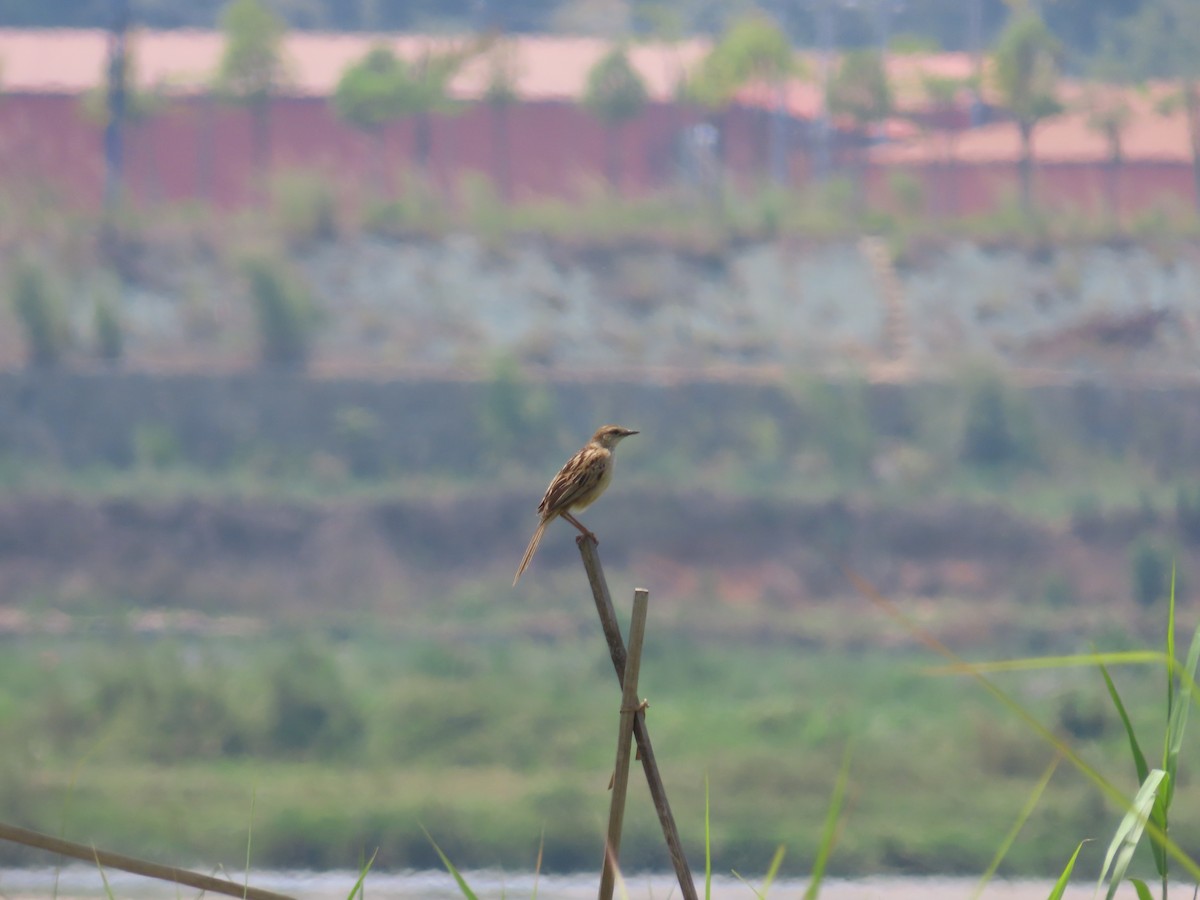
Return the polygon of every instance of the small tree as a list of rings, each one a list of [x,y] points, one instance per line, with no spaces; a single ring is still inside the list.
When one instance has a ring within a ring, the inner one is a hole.
[[[1032,211],[1033,158],[1032,140],[1035,128],[1041,121],[1062,111],[1063,107],[1057,96],[1059,45],[1042,20],[1035,12],[1027,10],[1018,13],[1000,36],[994,55],[994,73],[996,85],[1019,129],[1022,148],[1019,170],[1022,207],[1027,214]]]
[[[944,213],[952,214],[957,211],[956,143],[959,131],[957,116],[959,99],[965,91],[977,87],[973,78],[956,78],[924,73],[921,78],[922,89],[929,104],[927,128],[942,133],[944,152],[943,162],[945,169],[942,179],[944,194],[940,207]]]
[[[787,79],[801,72],[788,38],[771,18],[760,12],[737,19],[701,64],[688,89],[688,94],[695,100],[712,109],[727,110],[741,89],[756,84],[778,90]],[[762,134],[759,157],[765,171],[771,156],[770,147],[769,112],[764,109]]]
[[[370,135],[375,148],[375,166],[379,187],[387,193],[385,130],[387,125],[403,116],[411,102],[408,96],[410,81],[406,66],[388,46],[380,44],[370,49],[363,58],[346,69],[339,80],[333,98],[334,110],[346,122]]]
[[[230,0],[221,12],[220,25],[225,38],[224,50],[216,73],[215,86],[219,96],[247,107],[253,119],[255,160],[260,177],[265,175],[270,159],[270,108],[273,97],[286,79],[282,43],[286,28],[285,22],[259,0]]]
[[[124,72],[121,79],[124,89],[123,122],[136,131],[141,131],[153,117],[162,113],[170,101],[162,85],[157,85],[147,90],[140,89],[138,84],[136,58],[131,47],[124,55]],[[107,65],[101,75],[101,83],[83,95],[81,102],[84,117],[100,129],[108,128],[111,115],[110,86]],[[157,161],[151,147],[150,168],[157,179]]]
[[[1194,202],[1200,210],[1200,57],[1196,45],[1196,35],[1200,33],[1200,5],[1192,0],[1156,0],[1144,3],[1139,11],[1112,29],[1108,51],[1109,61],[1118,63],[1123,75],[1135,80],[1152,77],[1173,80],[1176,87],[1159,103],[1159,113],[1174,116],[1183,111],[1191,144]]]
[[[836,72],[829,82],[827,100],[829,111],[835,115],[848,117],[854,122],[856,134],[856,195],[860,208],[863,202],[869,157],[870,130],[873,125],[886,119],[892,111],[892,96],[881,54],[876,50],[852,50],[845,54]]]
[[[1092,85],[1084,94],[1079,107],[1086,115],[1087,126],[1104,137],[1109,154],[1106,169],[1106,194],[1109,217],[1116,223],[1120,218],[1120,188],[1123,163],[1123,138],[1132,118],[1132,110],[1128,101],[1125,89],[1114,85]]]
[[[647,103],[647,92],[643,79],[632,66],[624,48],[616,47],[599,60],[589,73],[583,106],[606,126],[608,138],[608,177],[613,189],[619,189],[621,178],[619,138],[624,124],[640,115]]]
[[[334,96],[335,108],[343,119],[375,136],[381,180],[383,176],[383,128],[390,122],[410,118],[414,121],[416,163],[423,176],[427,174],[432,142],[431,115],[450,108],[449,82],[465,62],[484,45],[482,40],[438,50],[426,47],[414,62],[398,58],[387,46],[377,45],[360,61],[348,67],[340,80]]]
[[[509,128],[509,111],[518,99],[518,75],[515,48],[507,42],[497,42],[488,57],[488,78],[483,101],[491,110],[496,183],[499,187],[501,197],[507,202],[512,199]]]
[[[468,60],[480,52],[490,42],[486,38],[453,45],[437,51],[428,46],[408,69],[409,83],[405,89],[405,114],[413,117],[416,161],[423,176],[427,177],[432,147],[432,115],[450,110],[453,106],[449,91],[450,82]]]

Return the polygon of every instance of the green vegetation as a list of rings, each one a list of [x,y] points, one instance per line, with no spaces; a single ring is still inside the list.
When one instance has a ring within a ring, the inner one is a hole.
[[[999,39],[995,53],[995,82],[1005,104],[1017,122],[1022,140],[1022,154],[1020,164],[1022,209],[1028,214],[1033,208],[1033,160],[1032,139],[1034,131],[1039,122],[1062,111],[1063,107],[1057,96],[1059,45],[1035,10],[1026,9],[1015,16]]]
[[[977,377],[969,388],[962,440],[962,458],[967,464],[985,467],[1012,465],[1027,465],[1037,462],[1038,457],[1036,432],[1028,402],[1023,395],[1007,387],[997,375],[982,375]]]
[[[431,146],[430,115],[454,108],[448,90],[449,82],[467,60],[479,52],[481,42],[469,42],[436,52],[428,50],[414,63],[400,58],[386,44],[373,47],[363,58],[346,69],[337,86],[333,101],[337,114],[350,124],[371,134],[376,145],[378,187],[386,190],[385,175],[382,167],[384,130],[388,124],[408,118],[414,120],[416,136],[416,164],[423,177],[427,168]]]
[[[41,264],[29,259],[19,259],[12,270],[9,287],[11,302],[24,333],[28,361],[31,366],[45,368],[57,366],[68,349],[70,337],[61,299],[51,283],[49,274]]]
[[[866,176],[872,128],[880,124],[893,112],[892,91],[881,54],[873,50],[856,50],[845,54],[837,70],[833,75],[828,86],[827,100],[830,112],[836,116],[846,116],[854,122],[857,131],[856,138],[858,162],[856,168],[857,195],[860,203],[865,193],[864,182]]]
[[[1148,537],[1144,537],[1136,543],[1131,552],[1131,570],[1134,598],[1140,606],[1149,607],[1160,604],[1166,599],[1170,585],[1172,567],[1171,556],[1162,546],[1160,542]]]
[[[271,155],[270,130],[270,99],[287,78],[282,42],[286,29],[286,23],[260,0],[233,0],[222,8],[220,26],[226,41],[215,78],[215,87],[219,95],[250,110],[254,124],[253,135],[255,160],[260,175],[265,176],[269,168]]]
[[[295,274],[287,270],[283,262],[272,257],[252,256],[245,260],[244,267],[249,284],[250,295],[257,323],[260,346],[261,362],[268,367],[291,368],[303,368],[309,359],[312,340],[317,322],[315,309],[312,299]]]
[[[109,364],[114,364],[120,361],[124,350],[121,320],[113,300],[104,296],[96,302],[94,317],[95,351],[97,358]]]
[[[272,227],[291,247],[305,247],[317,242],[330,241],[336,238],[339,230],[337,197],[328,179],[307,170],[282,170],[275,173],[270,180],[270,198],[273,217]]]
[[[640,115],[647,103],[647,90],[641,77],[631,64],[627,52],[618,46],[600,59],[588,74],[587,86],[582,102],[584,107],[606,127],[608,136],[608,175],[610,184],[617,190],[621,184],[621,155],[619,141],[622,126]]]
[[[255,794],[255,864],[350,867],[378,845],[380,866],[439,865],[419,826],[424,825],[458,866],[528,866],[545,828],[545,866],[555,871],[591,868],[603,826],[617,693],[607,658],[585,605],[565,614],[578,623],[547,642],[473,618],[465,596],[395,625],[322,635],[149,638],[121,626],[121,617],[94,618],[90,637],[10,639],[0,660],[0,732],[8,776],[0,779],[1,802],[31,825],[56,831],[64,808],[67,837],[100,833],[130,851],[240,863],[249,796]],[[706,775],[711,787],[713,856],[719,871],[761,872],[778,843],[789,847],[784,871],[805,873],[822,840],[822,823],[847,741],[854,739],[847,821],[829,871],[981,872],[1052,754],[967,680],[923,675],[930,658],[916,650],[849,652],[816,649],[787,639],[687,638],[657,623],[648,636],[643,679],[652,704],[649,720],[690,854],[700,859]],[[1080,837],[1101,838],[1113,814],[1083,780],[1064,772],[1055,777],[1000,869],[1002,874],[1057,872]],[[1103,703],[1104,685],[1089,672],[1070,670],[1040,677],[1001,676],[1004,686],[1053,728],[1075,710]],[[634,781],[624,856],[630,870],[665,866],[652,810]],[[1102,716],[1092,734],[1073,743],[1117,783],[1123,783],[1121,755],[1128,742],[1115,718]],[[1134,669],[1117,676],[1136,728],[1150,727],[1161,678]],[[1178,784],[1171,832],[1181,843],[1198,834],[1196,785]],[[953,827],[965,796],[971,797],[972,828]],[[1098,872],[1100,852],[1085,852],[1080,869]],[[531,623],[548,613],[535,604],[523,610]]]

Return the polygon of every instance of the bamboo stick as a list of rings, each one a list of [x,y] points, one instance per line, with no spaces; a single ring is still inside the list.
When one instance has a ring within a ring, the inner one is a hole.
[[[648,605],[648,590],[635,589],[626,665],[623,678],[619,730],[608,828],[599,896],[600,900],[611,900],[619,864],[621,837],[629,776],[630,752],[634,722],[638,712],[646,707],[638,702],[638,684]]]
[[[69,841],[31,830],[0,823],[0,839],[29,846],[92,863],[102,867],[124,871],[154,879],[176,883],[206,891],[252,900],[292,900],[289,896],[178,868],[154,863]]]
[[[679,882],[683,900],[699,900],[657,764],[643,712],[638,711],[634,716],[633,731],[653,802],[661,824],[671,861]],[[627,655],[610,595],[594,542],[580,536],[577,542],[619,683],[623,682]]]

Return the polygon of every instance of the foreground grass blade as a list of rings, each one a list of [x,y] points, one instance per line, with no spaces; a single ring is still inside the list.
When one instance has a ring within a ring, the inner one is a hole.
[[[1106,853],[1097,889],[1103,886],[1107,877],[1108,883],[1106,900],[1112,900],[1124,878],[1137,846],[1141,839],[1161,785],[1166,777],[1165,771],[1154,768],[1140,788],[1129,809],[1117,829]]]
[[[101,876],[106,897],[110,900],[116,900],[115,896],[108,881],[105,869],[100,863],[99,859],[97,856],[96,861],[97,868]]]
[[[1126,665],[1167,664],[1168,657],[1159,650],[1132,650],[1128,651],[1095,651],[1085,654],[1074,654],[972,662],[960,661],[938,666],[931,666],[923,670],[928,674],[936,675],[1036,671],[1061,668],[1089,668],[1097,664],[1114,665]]]
[[[1025,824],[1036,808],[1062,758],[1060,754],[1056,754],[1042,774],[1013,825],[999,847],[987,869],[981,877],[972,896],[973,900],[981,896]]]
[[[360,866],[360,873],[355,883],[349,892],[347,900],[354,900],[356,895],[363,898],[365,878],[372,867],[378,853],[377,847],[370,859]]]
[[[251,860],[252,856],[252,847],[253,827],[257,789],[255,784],[252,790],[249,819],[247,830],[246,860],[245,865],[243,887],[244,891],[248,889],[249,884]]]
[[[1130,878],[1129,882],[1133,885],[1138,896],[1139,900],[1154,900],[1149,888],[1145,882],[1139,879]]]
[[[761,891],[753,887],[741,874],[734,870],[732,872],[736,879],[748,888],[760,900],[766,900],[767,893],[777,874],[786,853],[786,848],[783,844],[776,848],[766,874]]]
[[[1127,796],[1079,755],[1070,745],[1039,721],[1034,715],[985,676],[979,668],[966,661],[902,611],[896,604],[886,598],[867,580],[851,570],[846,570],[847,577],[861,594],[897,621],[926,646],[949,661],[948,670],[969,675],[986,691],[1038,735],[1061,753],[1073,767],[1099,789],[1101,793],[1126,810],[1133,810]],[[1145,827],[1164,848],[1167,855],[1176,860],[1196,881],[1200,882],[1200,865],[1159,827],[1151,820]],[[1162,653],[1154,653],[1155,659],[1163,659]]]
[[[710,813],[709,780],[706,772],[705,781],[705,803],[704,826],[705,850],[705,900],[711,900],[712,867],[711,848]]]
[[[539,839],[539,845],[536,859],[534,875],[534,881],[532,895],[532,900],[537,900],[539,886],[540,874],[543,863],[544,847],[544,825]]]
[[[1192,702],[1197,668],[1200,663],[1200,625],[1198,625],[1193,635],[1185,665],[1180,678],[1180,687],[1169,719],[1164,768],[1171,779],[1167,787],[1165,801],[1168,805],[1172,799],[1178,764],[1178,759],[1187,725],[1189,710]]]
[[[765,899],[767,893],[778,874],[786,854],[786,849],[784,845],[780,845],[776,849],[763,882],[762,895]]]
[[[1087,841],[1080,842],[1054,886],[1051,892],[1048,896],[1048,900],[1061,900],[1068,884],[1075,864],[1083,846]]]
[[[823,827],[821,841],[813,863],[811,880],[804,894],[804,900],[815,900],[818,896],[828,861],[836,845],[848,781],[850,755],[850,745],[845,749]]]
[[[478,900],[477,896],[470,888],[462,876],[422,824],[420,827],[435,850],[447,871],[452,875],[464,897],[468,900]]]
[[[1104,678],[1109,695],[1118,713],[1124,727],[1134,762],[1139,784],[1144,784],[1149,775],[1149,768],[1126,709],[1112,680],[1105,666],[1101,663],[1099,667]],[[1155,829],[1163,834],[1167,834],[1167,802],[1161,793],[1156,796],[1150,818]],[[1168,868],[1168,861],[1165,846],[1157,839],[1150,843],[1156,871],[1164,876]],[[1170,681],[1172,667],[1168,664],[1167,669]]]
[[[1113,682],[1105,665],[1100,662],[1099,667],[1106,684],[1110,697],[1120,717],[1128,739],[1136,770],[1139,785],[1145,781],[1149,773],[1149,767],[1142,751],[1126,709]]]
[[[1166,655],[1173,664],[1176,659],[1175,639],[1176,623],[1176,606],[1175,599],[1176,569],[1173,563],[1168,606],[1168,616],[1166,636]],[[1168,719],[1170,717],[1174,708],[1174,683],[1175,673],[1171,668],[1167,672],[1167,705]]]

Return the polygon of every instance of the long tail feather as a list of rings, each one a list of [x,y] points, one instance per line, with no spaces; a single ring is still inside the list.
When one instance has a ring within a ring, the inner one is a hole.
[[[550,520],[544,520],[538,526],[532,537],[519,567],[514,578],[513,586],[515,587],[521,576],[529,564],[536,551],[548,524]]]

